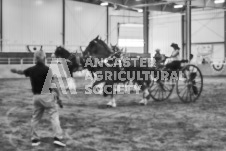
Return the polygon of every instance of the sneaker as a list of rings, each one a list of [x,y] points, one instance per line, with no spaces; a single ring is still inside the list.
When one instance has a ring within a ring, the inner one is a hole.
[[[40,145],[40,140],[36,139],[33,139],[32,142],[32,146],[36,146]]]
[[[62,142],[59,138],[55,137],[54,138],[54,142],[52,142],[56,145],[57,145],[61,147],[65,147],[66,145],[66,144]]]

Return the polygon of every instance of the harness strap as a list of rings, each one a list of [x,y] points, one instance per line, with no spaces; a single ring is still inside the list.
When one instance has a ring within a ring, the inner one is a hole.
[[[75,56],[77,64],[80,66],[78,67],[82,67],[81,60],[82,59],[78,56]]]
[[[78,67],[82,67],[81,61],[79,56],[74,55],[76,54],[71,54],[68,59],[69,61],[73,59],[75,59],[76,63],[80,66]]]

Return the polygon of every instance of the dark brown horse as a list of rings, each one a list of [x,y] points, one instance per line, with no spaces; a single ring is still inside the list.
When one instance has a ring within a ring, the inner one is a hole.
[[[82,56],[77,56],[73,54],[70,54],[67,50],[62,47],[58,47],[55,52],[55,56],[60,58],[64,58],[69,60],[69,69],[71,73],[78,71],[79,68],[87,69],[87,70],[101,78],[97,78],[92,87],[94,87],[100,83],[104,83],[104,90],[103,92],[104,96],[111,96],[112,100],[108,104],[109,106],[116,107],[116,102],[114,98],[115,91],[114,89],[114,85],[120,83],[124,83],[130,81],[140,86],[143,93],[143,100],[139,103],[147,104],[147,101],[150,97],[148,87],[152,81],[152,79],[146,77],[147,75],[141,73],[146,71],[148,72],[156,70],[148,66],[147,63],[143,66],[139,65],[141,60],[132,60],[130,59],[126,61],[118,58],[122,57],[120,52],[115,52],[111,49],[109,47],[106,43],[97,37],[91,41],[82,54]],[[96,65],[95,63],[95,59],[99,59]],[[119,62],[121,62],[121,66]]]
[[[70,74],[71,74],[71,77],[73,77],[73,72],[79,71],[82,70],[82,60],[79,60],[82,58],[76,53],[77,54],[73,54],[68,51],[63,47],[59,46],[60,47],[57,47],[54,53],[55,54],[51,56],[53,57],[66,59]]]
[[[147,72],[145,73],[153,71],[156,72],[155,68],[150,67],[148,66],[148,62],[146,62],[146,64],[141,65],[140,62],[142,58],[136,60],[133,58],[134,59],[128,58],[126,62],[123,60],[116,57],[121,55],[114,55],[118,53],[116,53],[110,49],[106,43],[97,37],[91,41],[83,53],[84,60],[91,59],[105,59],[107,60],[112,57],[112,56],[117,58],[115,63],[118,61],[121,61],[122,66],[117,65],[112,67],[108,67],[105,63],[103,67],[97,66],[83,66],[86,68],[90,71],[94,73],[101,73],[101,79],[96,79],[98,80],[94,82],[93,87],[98,84],[100,83],[104,83],[108,87],[107,92],[104,92],[104,96],[111,95],[112,99],[112,101],[107,103],[115,108],[116,104],[114,97],[113,89],[109,89],[109,85],[113,87],[114,84],[120,83],[124,83],[130,81],[140,86],[141,86],[141,90],[144,92],[142,101],[140,102],[146,104],[148,99],[150,98],[148,91],[149,86],[152,81],[151,77],[141,73]],[[109,72],[109,75],[105,74]]]

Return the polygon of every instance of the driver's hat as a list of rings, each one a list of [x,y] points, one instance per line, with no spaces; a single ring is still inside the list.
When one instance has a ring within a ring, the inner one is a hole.
[[[173,43],[172,42],[171,47],[173,47],[175,49],[180,49],[178,45],[179,44]]]
[[[157,49],[154,51],[159,52],[160,52],[160,49]]]

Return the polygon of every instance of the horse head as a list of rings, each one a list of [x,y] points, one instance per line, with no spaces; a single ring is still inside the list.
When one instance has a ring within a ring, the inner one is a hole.
[[[125,51],[124,53],[123,48],[119,48],[119,46],[117,44],[115,45],[110,44],[112,50],[114,51],[115,55],[116,58],[120,58],[125,56]]]
[[[62,46],[58,46],[55,51],[53,55],[51,56],[53,57],[66,59],[67,64],[70,72],[72,76],[72,73],[78,71],[82,69],[83,67],[81,62],[82,62],[81,56],[80,56],[76,53],[77,54],[72,54],[67,50],[63,47]]]
[[[54,54],[56,58],[61,58],[68,59],[70,55],[71,55],[69,51],[68,51],[64,48],[62,46],[58,46],[55,51]]]
[[[106,58],[110,56],[112,53],[113,55],[113,52],[103,40],[99,39],[99,36],[96,37],[96,38],[91,41],[90,41],[89,45],[88,45],[83,53],[83,57],[85,58],[89,58],[87,57],[91,56],[95,58],[101,59],[102,58]]]
[[[119,48],[117,44],[115,45],[110,44],[111,48],[114,52],[118,52],[123,50]]]

